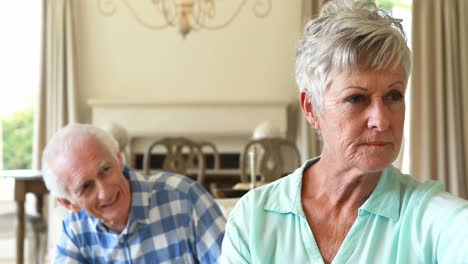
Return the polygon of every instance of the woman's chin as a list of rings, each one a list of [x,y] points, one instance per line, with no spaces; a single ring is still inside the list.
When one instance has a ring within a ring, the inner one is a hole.
[[[396,159],[392,158],[385,158],[379,157],[381,158],[372,158],[363,160],[363,161],[359,166],[363,171],[370,172],[377,172],[382,171],[392,164],[392,162]]]

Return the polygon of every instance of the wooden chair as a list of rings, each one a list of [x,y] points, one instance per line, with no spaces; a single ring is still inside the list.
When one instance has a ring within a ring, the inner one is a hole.
[[[244,184],[250,182],[250,176],[248,168],[249,158],[248,153],[254,150],[255,172],[258,178],[260,175],[260,181],[266,183],[274,181],[286,175],[294,170],[301,165],[300,153],[296,145],[293,141],[284,138],[276,137],[271,137],[269,138],[264,138],[250,141],[245,145],[241,158],[241,180]]]
[[[150,164],[152,154],[156,152],[165,154],[161,170],[186,175],[188,174],[189,170],[195,170],[197,174],[196,180],[203,185],[205,178],[205,161],[200,144],[184,137],[167,137],[152,143],[148,148],[143,159],[143,173],[148,176],[151,172],[151,168]]]
[[[213,157],[213,171],[219,170],[221,168],[220,165],[220,156],[219,152],[217,148],[212,142],[206,141],[199,141],[198,143],[200,146],[201,151],[205,156],[206,158],[206,154],[211,154]],[[205,166],[207,163],[205,159],[205,161]]]

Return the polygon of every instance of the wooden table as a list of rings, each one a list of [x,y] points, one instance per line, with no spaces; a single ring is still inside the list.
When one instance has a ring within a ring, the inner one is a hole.
[[[48,191],[43,180],[41,171],[33,170],[0,170],[0,177],[13,178],[15,181],[15,193],[14,198],[17,205],[17,213],[16,252],[16,263],[20,264],[24,264],[24,247],[25,225],[25,208],[24,206],[27,193],[32,193],[37,197],[36,209],[40,217],[43,217],[42,212],[44,199],[44,195],[48,193]]]

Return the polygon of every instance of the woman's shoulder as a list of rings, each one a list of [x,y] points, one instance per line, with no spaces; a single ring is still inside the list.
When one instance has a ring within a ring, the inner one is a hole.
[[[300,185],[301,175],[297,175],[293,173],[289,175],[257,188],[251,190],[241,197],[239,201],[231,212],[229,218],[247,219],[253,217],[263,217],[260,215],[273,211],[281,212],[290,209],[294,204],[297,197],[297,192],[300,192]]]
[[[392,167],[389,170],[392,177],[396,182],[399,188],[401,193],[401,197],[404,199],[420,199],[425,196],[431,196],[436,194],[442,192],[444,188],[441,183],[430,179],[422,181],[408,174],[404,174],[396,168]]]
[[[425,223],[433,227],[437,225],[444,225],[448,219],[454,216],[464,210],[468,210],[468,201],[449,193],[444,190],[444,185],[438,181],[430,180],[420,181],[409,175],[400,173],[396,168],[392,175],[397,181],[400,188],[401,206],[401,213],[405,216],[420,218],[420,226],[424,226]]]

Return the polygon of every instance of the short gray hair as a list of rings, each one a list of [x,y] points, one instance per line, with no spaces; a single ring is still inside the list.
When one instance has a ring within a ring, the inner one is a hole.
[[[319,16],[309,21],[305,28],[304,35],[298,43],[296,59],[296,81],[300,92],[305,90],[312,101],[314,108],[319,115],[321,111],[323,94],[330,81],[331,73],[354,70],[371,69],[377,71],[403,67],[407,83],[412,64],[411,53],[406,42],[406,37],[399,19],[392,18],[386,11],[380,9],[374,4],[366,1],[340,0],[331,0],[324,5]]]
[[[49,141],[42,154],[42,161],[43,177],[47,187],[53,196],[60,198],[65,198],[70,200],[70,195],[66,187],[66,183],[61,178],[57,176],[50,164],[52,162],[58,157],[64,154],[72,151],[77,147],[83,145],[88,139],[94,139],[113,156],[118,159],[117,154],[119,151],[118,143],[109,133],[98,127],[87,124],[70,124],[56,132]]]

